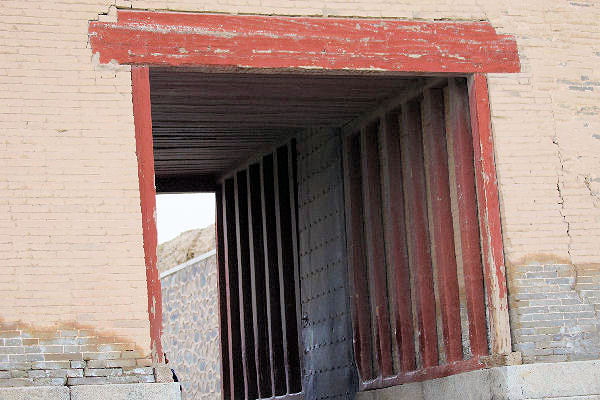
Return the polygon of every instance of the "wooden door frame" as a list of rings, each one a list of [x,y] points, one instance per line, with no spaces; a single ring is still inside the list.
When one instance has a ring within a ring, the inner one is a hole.
[[[486,73],[513,73],[521,71],[516,41],[512,36],[497,34],[489,22],[414,21],[386,19],[327,18],[159,12],[119,10],[117,22],[90,22],[89,35],[92,52],[98,55],[101,63],[115,62],[132,65],[132,93],[144,247],[148,292],[148,306],[152,354],[155,361],[162,361],[161,333],[162,329],[161,291],[156,262],[157,239],[151,106],[150,101],[149,66],[190,67],[216,70],[243,71],[249,69],[255,72],[291,71],[297,73],[388,73],[409,75],[438,74],[461,74],[468,77],[474,144],[478,203],[482,224],[484,271],[488,293],[492,354],[508,354],[511,350],[511,345],[503,246]]]

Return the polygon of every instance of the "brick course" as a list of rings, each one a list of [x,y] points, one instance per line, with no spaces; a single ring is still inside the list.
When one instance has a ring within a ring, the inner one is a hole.
[[[114,10],[104,17],[111,6],[153,9],[263,14],[489,20],[498,31],[516,36],[523,70],[518,74],[489,76],[489,81],[505,250],[509,273],[514,349],[524,351],[526,361],[569,359],[598,354],[596,347],[586,345],[597,335],[597,312],[600,295],[597,276],[600,266],[600,77],[600,5],[593,0],[553,1],[464,0],[448,2],[428,0],[358,0],[353,2],[304,0],[192,1],[69,0],[61,2],[3,1],[0,11],[0,251],[0,295],[4,299],[0,316],[6,325],[19,322],[41,329],[71,321],[94,328],[105,337],[122,337],[140,349],[144,359],[149,353],[149,329],[131,95],[130,67],[98,64],[91,54],[87,39],[88,20],[115,19]],[[39,353],[24,353],[37,345],[25,341],[32,338],[7,336],[0,348],[0,361],[23,367],[56,354],[79,362],[91,357],[114,359],[122,352],[99,347],[96,351],[71,348],[83,344],[45,344]],[[0,376],[24,385],[30,379],[61,380],[65,377],[9,377],[4,371]],[[553,332],[558,320],[566,332]],[[86,377],[67,377],[73,382]]]

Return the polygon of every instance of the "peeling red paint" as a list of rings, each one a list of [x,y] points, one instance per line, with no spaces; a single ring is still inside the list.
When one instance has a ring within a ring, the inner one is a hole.
[[[122,64],[220,66],[232,67],[383,71],[468,73],[479,72],[519,72],[520,65],[516,43],[512,36],[498,35],[488,22],[422,22],[393,20],[225,15],[182,13],[161,13],[134,11],[118,11],[118,23],[92,22],[89,27],[90,42],[94,53],[99,53],[100,63],[115,61]]]
[[[482,74],[474,74],[469,83],[469,96],[475,165],[477,194],[481,225],[482,245],[484,268],[484,277],[486,282],[490,323],[490,331],[492,354],[505,354],[511,352],[510,328],[508,315],[507,292],[500,215],[499,196],[496,175],[489,103],[489,96],[486,77]]]
[[[155,362],[162,362],[163,356],[161,340],[162,326],[162,310],[161,287],[157,266],[157,237],[155,213],[156,209],[156,195],[154,183],[154,165],[151,110],[149,78],[149,71],[147,67],[140,67],[134,66],[131,71],[132,79],[132,95],[136,144],[136,151],[138,162],[138,171],[144,247],[148,296],[148,310],[149,314],[152,357]]]

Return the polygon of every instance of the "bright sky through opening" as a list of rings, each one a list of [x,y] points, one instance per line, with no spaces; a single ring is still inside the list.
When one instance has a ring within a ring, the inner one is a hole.
[[[195,193],[193,194],[160,194],[156,196],[157,210],[157,222],[158,244],[163,243],[174,238],[183,232],[188,230],[202,228],[215,223],[215,197],[213,193]]]

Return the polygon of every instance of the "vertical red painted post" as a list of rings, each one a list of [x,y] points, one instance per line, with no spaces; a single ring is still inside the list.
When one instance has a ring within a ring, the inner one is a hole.
[[[424,92],[423,107],[423,139],[428,155],[426,172],[433,224],[431,235],[431,242],[438,273],[438,285],[446,358],[448,362],[463,360],[458,280],[451,207],[448,164],[448,156],[446,146],[446,140],[443,91],[439,89],[429,89]]]
[[[361,185],[360,152],[360,137],[357,133],[345,139],[344,145],[344,177],[346,224],[348,254],[349,260],[348,264],[351,278],[354,334],[354,350],[360,379],[364,381],[373,378],[371,336],[371,325],[369,303],[369,296],[364,252],[363,223],[363,213]]]
[[[387,296],[385,248],[383,238],[383,229],[380,178],[378,151],[378,124],[370,124],[361,130],[361,147],[362,189],[364,216],[365,241],[367,257],[367,269],[373,289],[371,299],[375,306],[375,317],[377,324],[378,342],[379,348],[377,352],[379,356],[377,360],[380,373],[384,377],[392,375],[393,369],[389,315]]]
[[[400,145],[400,130],[397,113],[388,113],[382,120],[380,154],[382,183],[382,197],[386,252],[387,261],[390,265],[393,272],[393,285],[393,300],[395,304],[395,338],[400,356],[400,367],[402,371],[411,371],[416,369],[414,335],[408,253],[406,240],[406,219],[404,207],[404,197],[402,191],[402,175]]]
[[[464,79],[450,79],[448,90],[448,109],[447,133],[452,139],[456,182],[458,214],[462,254],[462,259],[469,326],[469,336],[472,355],[488,355],[487,333],[483,281],[483,268],[481,258],[481,246],[479,224],[477,210],[477,197],[475,189],[475,179],[473,151],[473,139],[471,133],[467,86]]]
[[[402,106],[401,135],[401,145],[404,192],[407,209],[407,228],[413,233],[408,236],[409,256],[411,267],[411,274],[415,273],[416,283],[416,292],[418,325],[421,355],[424,368],[438,365],[438,354],[435,301],[433,282],[433,275],[430,251],[426,200],[420,103],[411,101]]]
[[[136,143],[136,152],[138,163],[138,173],[145,259],[148,296],[148,306],[152,357],[155,362],[163,362],[163,354],[161,341],[162,327],[162,310],[161,287],[157,266],[157,237],[155,213],[156,209],[156,191],[154,183],[154,166],[149,72],[149,68],[145,66],[132,66],[131,72],[132,86],[132,96]]]
[[[499,198],[496,176],[487,80],[484,74],[477,73],[470,77],[468,85],[471,120],[479,213],[481,231],[485,281],[487,290],[489,322],[492,354],[507,354],[511,352],[511,342],[503,248],[500,219]]]

